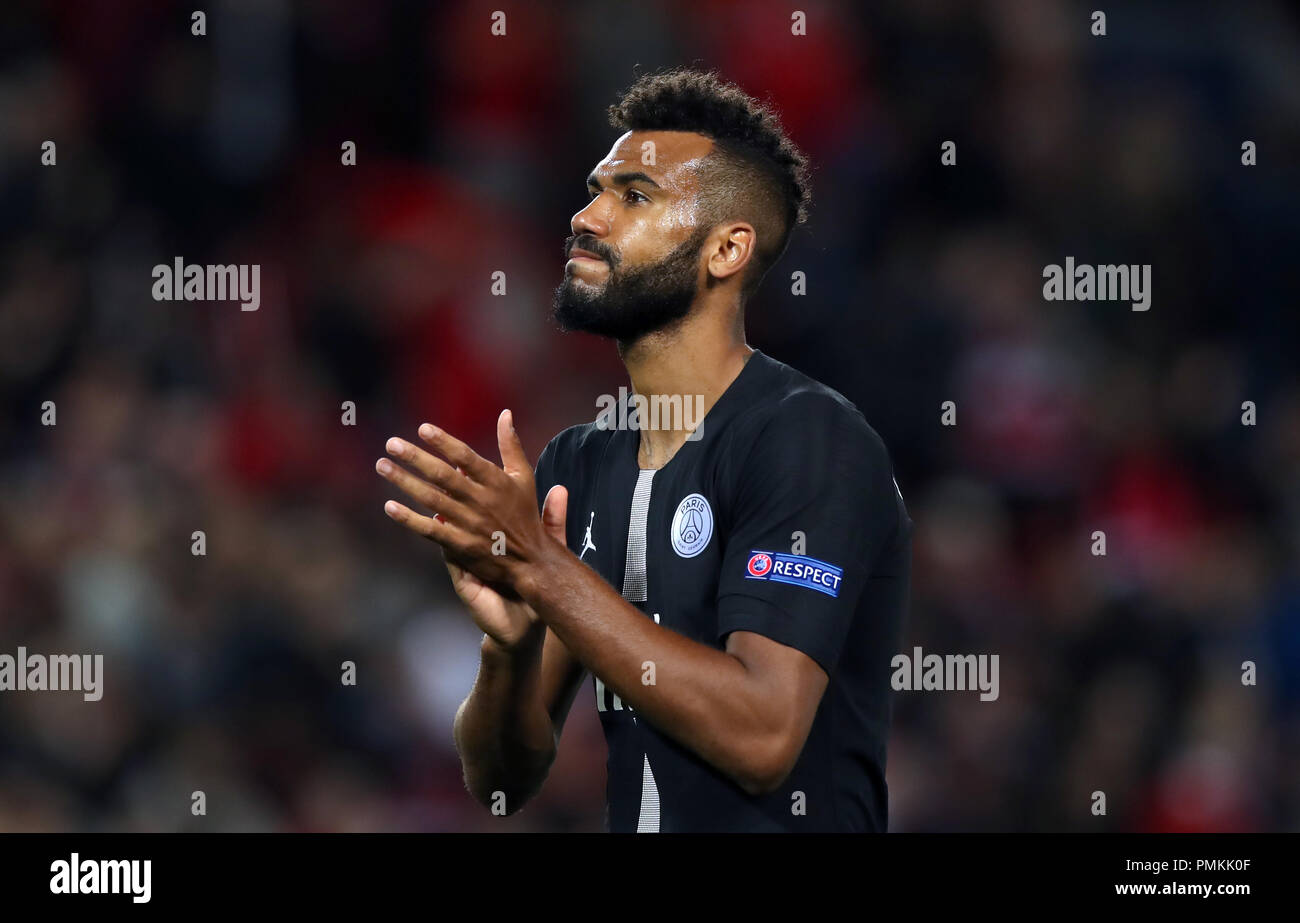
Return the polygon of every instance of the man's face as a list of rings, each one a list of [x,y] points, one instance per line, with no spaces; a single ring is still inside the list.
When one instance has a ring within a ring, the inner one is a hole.
[[[630,132],[621,137],[588,177],[589,204],[570,219],[573,236],[566,240],[564,278],[555,293],[553,315],[563,329],[589,332],[630,343],[688,315],[701,280],[701,245],[711,228],[698,226],[699,165],[713,148],[710,139],[691,132]]]

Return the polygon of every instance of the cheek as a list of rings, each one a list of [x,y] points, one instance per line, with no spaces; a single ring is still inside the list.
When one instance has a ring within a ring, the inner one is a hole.
[[[608,243],[618,251],[625,265],[636,266],[659,261],[694,232],[696,209],[694,204],[678,203],[658,210],[653,214],[638,215],[625,219],[619,231],[617,240],[607,239]]]
[[[622,221],[616,237],[607,238],[605,242],[617,252],[621,266],[638,266],[653,258],[663,241],[664,229],[656,223],[647,221],[640,216]]]
[[[697,224],[698,205],[694,196],[689,198],[677,201],[664,209],[662,224],[665,230],[675,233],[680,233],[684,228],[692,232]]]

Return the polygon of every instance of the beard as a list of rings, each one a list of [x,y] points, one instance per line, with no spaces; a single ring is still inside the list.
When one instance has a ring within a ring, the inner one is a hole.
[[[568,273],[554,294],[552,317],[562,330],[592,333],[629,344],[648,334],[665,329],[688,315],[696,295],[699,251],[709,229],[702,228],[656,263],[624,270],[617,254],[585,234],[566,241],[565,253],[575,245],[605,259],[610,268],[603,286],[596,288],[581,282]]]

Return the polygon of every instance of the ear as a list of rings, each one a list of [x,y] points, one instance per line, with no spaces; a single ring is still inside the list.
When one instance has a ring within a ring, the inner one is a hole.
[[[757,242],[756,233],[752,225],[746,222],[733,222],[718,227],[709,239],[710,248],[708,254],[707,271],[712,277],[721,281],[734,277],[739,277],[753,256]]]

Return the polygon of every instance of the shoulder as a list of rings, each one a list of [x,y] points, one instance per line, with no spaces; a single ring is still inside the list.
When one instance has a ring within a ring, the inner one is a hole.
[[[821,536],[833,535],[835,543],[864,549],[861,553],[872,560],[904,523],[905,510],[895,481],[892,462],[883,440],[852,402],[833,389],[779,362],[762,376],[763,390],[752,394],[752,405],[732,421],[729,444],[720,451],[715,484],[724,523],[742,530],[778,522],[781,535],[816,522]]]
[[[794,453],[824,451],[833,446],[837,447],[836,454],[850,453],[865,463],[891,468],[886,444],[856,406],[842,394],[792,367],[768,357],[771,368],[762,397],[755,405],[737,418],[733,436],[733,449],[753,452],[760,457],[772,450]]]
[[[571,426],[561,431],[552,438],[539,457],[537,465],[538,472],[562,471],[569,472],[589,459],[596,459],[607,445],[612,433],[610,429],[600,427],[594,421]]]

